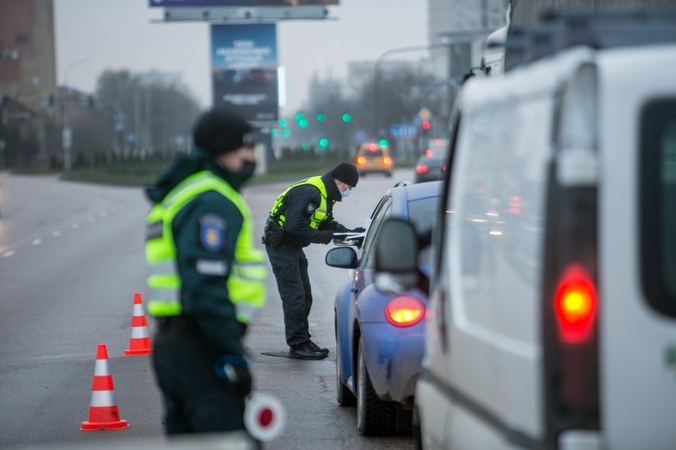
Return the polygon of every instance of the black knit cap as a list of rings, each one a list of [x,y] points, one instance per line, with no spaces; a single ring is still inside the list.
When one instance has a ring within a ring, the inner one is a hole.
[[[200,148],[213,155],[234,151],[242,146],[254,144],[252,132],[253,128],[248,122],[238,115],[226,109],[220,108],[214,108],[199,117],[193,129],[193,137],[195,145]]]
[[[354,165],[347,163],[339,163],[331,172],[332,176],[336,179],[352,187],[356,187],[359,177],[357,169]]]

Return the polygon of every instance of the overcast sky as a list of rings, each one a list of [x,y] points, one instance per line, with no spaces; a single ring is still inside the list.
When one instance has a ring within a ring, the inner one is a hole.
[[[206,22],[154,23],[162,17],[163,8],[150,8],[147,0],[54,0],[57,67],[57,77],[59,85],[64,83],[87,92],[94,92],[98,77],[105,69],[144,72],[152,70],[181,73],[183,81],[205,107],[211,105],[211,90],[209,48],[209,26]],[[315,72],[323,78],[329,75],[344,78],[347,61],[375,60],[387,50],[427,44],[427,0],[340,0],[340,6],[329,6],[329,17],[334,20],[290,21],[279,22],[277,28],[278,63],[286,68],[287,86],[287,106],[282,112],[287,115],[303,104],[307,94],[306,86]],[[418,59],[424,55],[417,52],[407,52],[399,54],[398,59]]]

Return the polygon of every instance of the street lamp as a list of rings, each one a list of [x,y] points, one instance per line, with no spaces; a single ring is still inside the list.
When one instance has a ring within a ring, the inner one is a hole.
[[[374,72],[374,85],[373,89],[374,93],[373,106],[373,111],[374,115],[373,120],[374,124],[373,133],[375,139],[378,139],[379,119],[379,109],[378,105],[379,99],[379,92],[380,64],[383,59],[387,56],[395,53],[399,53],[415,51],[426,50],[443,47],[448,47],[450,43],[442,43],[440,44],[435,44],[400,48],[390,49],[379,56],[375,63]]]
[[[64,171],[70,171],[72,167],[71,149],[72,147],[72,132],[69,126],[69,121],[67,103],[62,96],[61,102],[63,110],[62,111],[63,117],[62,140],[62,145],[64,153]],[[69,90],[67,84],[68,74],[70,70],[77,66],[88,62],[90,58],[86,57],[72,63],[65,69],[64,76],[64,89]]]

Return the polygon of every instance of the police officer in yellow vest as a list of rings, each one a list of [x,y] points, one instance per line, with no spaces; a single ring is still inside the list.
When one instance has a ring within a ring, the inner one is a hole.
[[[242,342],[249,319],[265,304],[266,266],[264,252],[255,248],[251,212],[239,192],[244,182],[253,175],[255,167],[252,127],[245,120],[226,110],[214,109],[200,116],[193,130],[195,148],[188,156],[179,157],[161,173],[157,182],[146,190],[152,206],[147,218],[146,257],[153,271],[147,282],[152,292],[147,303],[148,313],[158,321],[154,338],[153,365],[157,382],[163,395],[166,434],[176,434],[244,430],[243,415],[246,396],[250,393],[252,381]]]
[[[286,342],[290,348],[289,356],[293,358],[313,360],[325,358],[330,351],[326,348],[321,348],[310,339],[308,320],[313,300],[308,274],[308,261],[302,249],[312,243],[320,243],[327,244],[332,241],[334,232],[363,231],[362,228],[351,230],[334,220],[332,212],[334,204],[346,197],[357,184],[359,176],[355,165],[342,163],[329,172],[303,180],[292,185],[279,195],[270,212],[263,240],[276,280],[283,307]]]

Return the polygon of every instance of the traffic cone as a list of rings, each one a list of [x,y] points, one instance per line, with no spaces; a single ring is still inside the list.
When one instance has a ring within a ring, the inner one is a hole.
[[[107,361],[108,359],[106,344],[98,344],[95,369],[92,384],[92,393],[91,397],[88,421],[82,422],[80,431],[113,430],[126,428],[129,426],[126,420],[121,420],[118,409],[114,399],[114,388],[113,379],[109,372]]]
[[[147,324],[146,316],[145,316],[141,297],[140,293],[135,293],[134,298],[134,302],[133,315],[131,323],[132,329],[131,337],[129,341],[129,348],[124,351],[124,356],[137,355],[144,355],[152,353],[151,344]]]

